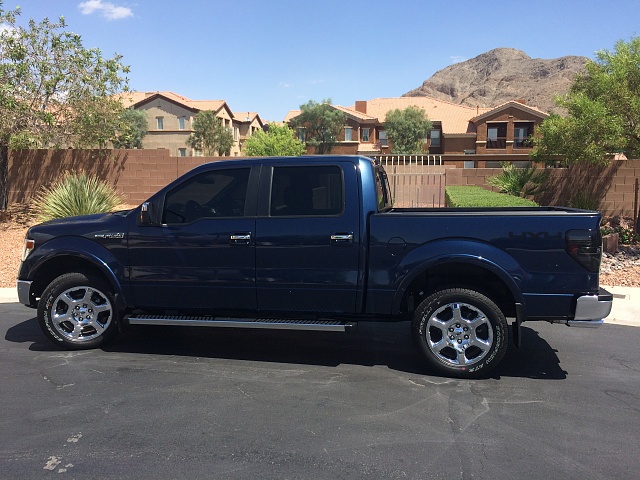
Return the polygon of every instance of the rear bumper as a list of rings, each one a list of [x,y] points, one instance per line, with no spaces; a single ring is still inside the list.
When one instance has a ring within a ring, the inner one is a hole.
[[[597,295],[592,295],[582,296],[577,299],[574,319],[566,322],[567,326],[589,327],[593,328],[598,327],[604,322],[604,318],[610,314],[613,302],[613,297],[611,293],[601,287]]]

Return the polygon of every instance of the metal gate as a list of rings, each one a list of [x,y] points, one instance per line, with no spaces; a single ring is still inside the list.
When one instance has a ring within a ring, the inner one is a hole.
[[[445,207],[445,187],[446,183],[445,170],[442,166],[441,157],[432,155],[428,156],[394,156],[390,155],[376,157],[387,173],[395,208],[424,208],[431,207],[436,208]]]

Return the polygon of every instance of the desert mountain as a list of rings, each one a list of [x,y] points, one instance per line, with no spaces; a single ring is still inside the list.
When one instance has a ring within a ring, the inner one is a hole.
[[[520,50],[509,48],[498,48],[482,54],[472,59],[449,66],[437,72],[419,87],[402,96],[427,96],[469,106],[494,107],[510,100],[524,99],[527,104],[548,112],[560,113],[554,102],[554,96],[567,93],[576,73],[582,72],[585,64],[589,59],[585,57],[575,56],[567,56],[555,59],[533,59]]]

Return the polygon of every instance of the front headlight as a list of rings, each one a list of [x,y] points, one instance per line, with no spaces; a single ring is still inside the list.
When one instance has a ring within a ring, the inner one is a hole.
[[[31,252],[32,252],[35,247],[35,241],[31,239],[27,238],[25,238],[23,246],[21,261],[22,259],[23,263]]]

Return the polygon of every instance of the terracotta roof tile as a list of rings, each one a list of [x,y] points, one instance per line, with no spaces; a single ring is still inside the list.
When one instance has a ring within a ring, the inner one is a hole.
[[[395,109],[405,109],[411,106],[415,106],[424,109],[429,119],[433,122],[440,122],[444,133],[446,134],[463,133],[468,133],[470,127],[469,122],[472,117],[493,110],[488,108],[476,108],[464,106],[428,97],[396,97],[394,98],[378,98],[366,101],[366,114],[372,117],[377,117],[379,121],[384,123],[388,111]],[[355,110],[355,105],[349,108]]]

